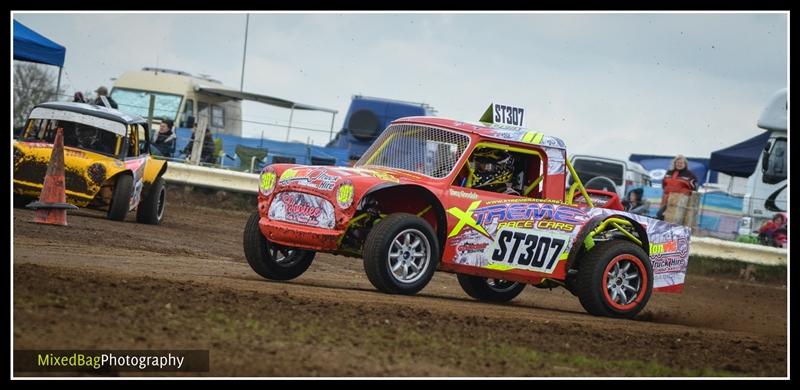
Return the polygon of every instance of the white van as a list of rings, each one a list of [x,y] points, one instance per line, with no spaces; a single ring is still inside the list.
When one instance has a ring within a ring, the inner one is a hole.
[[[211,88],[237,91],[223,85],[218,81],[207,77],[194,76],[186,72],[157,68],[146,67],[141,70],[127,71],[115,80],[110,95],[118,104],[121,111],[148,118],[150,96],[155,96],[153,115],[154,123],[164,119],[170,119],[179,127],[187,127],[187,117],[199,118],[198,113],[207,115],[208,125],[214,134],[228,134],[241,136],[241,101],[224,96],[218,96],[200,91]]]
[[[743,206],[742,211],[744,216],[740,225],[739,234],[745,235],[750,234],[777,213],[787,211],[788,174],[787,143],[788,130],[787,121],[788,102],[787,97],[787,89],[784,88],[773,94],[757,122],[758,127],[770,133],[770,137],[764,149],[753,173],[748,179],[747,190],[743,200]]]
[[[573,155],[570,160],[576,172],[586,188],[592,188],[617,192],[621,199],[624,199],[626,194],[629,189],[636,187],[650,186],[651,182],[651,178],[648,172],[642,165],[638,163],[597,156],[583,155]],[[567,182],[567,189],[573,182],[572,177],[568,173]]]
[[[630,161],[626,161],[627,166],[625,188],[638,187],[648,187],[652,185],[652,179],[650,173],[639,163]]]

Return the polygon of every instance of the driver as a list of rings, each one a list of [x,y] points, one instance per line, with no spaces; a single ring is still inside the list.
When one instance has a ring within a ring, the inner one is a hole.
[[[484,148],[475,152],[472,161],[473,188],[500,193],[515,195],[520,196],[519,192],[512,187],[512,183],[515,167],[514,157],[508,152],[497,149]]]
[[[99,138],[99,133],[98,129],[92,127],[82,126],[77,126],[75,131],[76,135],[77,143],[79,147],[89,149],[96,149]]]

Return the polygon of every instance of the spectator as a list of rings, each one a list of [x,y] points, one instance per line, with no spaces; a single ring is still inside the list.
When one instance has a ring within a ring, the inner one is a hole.
[[[781,246],[785,245],[787,236],[786,230],[787,219],[784,213],[776,213],[772,219],[764,223],[758,231],[759,241],[763,244],[773,246]]]
[[[213,164],[216,162],[215,152],[216,148],[210,128],[206,128],[205,138],[204,136],[200,160],[201,162]],[[196,133],[197,135],[197,127],[195,127],[191,138],[182,152],[187,158],[191,157],[192,150]]]
[[[98,95],[94,102],[95,105],[104,106],[112,108],[117,109],[118,107],[117,103],[108,95],[108,91],[105,86],[101,86],[94,92]],[[104,100],[108,101],[108,105],[105,104]]]
[[[73,102],[83,103],[87,103],[87,100],[81,92],[75,92],[74,96],[73,97]]]
[[[156,153],[153,154],[169,157],[173,157],[176,146],[176,135],[173,129],[173,121],[169,119],[165,119],[160,124],[159,130],[153,143],[156,148]]]
[[[662,182],[663,194],[659,210],[656,217],[658,219],[663,220],[668,203],[669,194],[674,193],[680,193],[688,195],[697,189],[697,178],[688,168],[688,161],[685,156],[678,154],[672,161],[669,169]]]
[[[633,214],[645,215],[646,217],[648,214],[648,209],[647,205],[643,200],[643,192],[645,191],[641,188],[635,188],[628,193],[627,199],[622,202],[625,210],[626,211]]]

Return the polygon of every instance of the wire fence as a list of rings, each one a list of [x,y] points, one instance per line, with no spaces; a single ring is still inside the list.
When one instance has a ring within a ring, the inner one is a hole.
[[[747,197],[743,195],[735,195],[720,191],[712,191],[703,193],[694,193],[697,198],[693,203],[690,198],[685,202],[673,202],[668,204],[665,219],[677,217],[681,221],[670,221],[684,224],[692,227],[694,236],[705,236],[728,240],[753,241],[762,225],[778,212],[786,212],[788,209],[786,200],[777,200],[773,198]],[[647,215],[655,218],[661,206],[662,188],[645,187],[643,199],[648,206]]]

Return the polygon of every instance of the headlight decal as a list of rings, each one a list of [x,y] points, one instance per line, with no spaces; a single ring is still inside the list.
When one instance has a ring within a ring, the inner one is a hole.
[[[88,168],[87,172],[90,179],[94,184],[102,184],[106,178],[106,167],[102,164],[98,163],[94,163]]]
[[[274,189],[277,180],[277,176],[274,169],[268,168],[262,172],[260,179],[260,190],[262,194],[266,196],[272,193]]]
[[[353,204],[354,196],[354,188],[352,182],[348,180],[344,180],[339,186],[336,192],[336,199],[337,203],[340,208],[345,209],[349,208]]]

